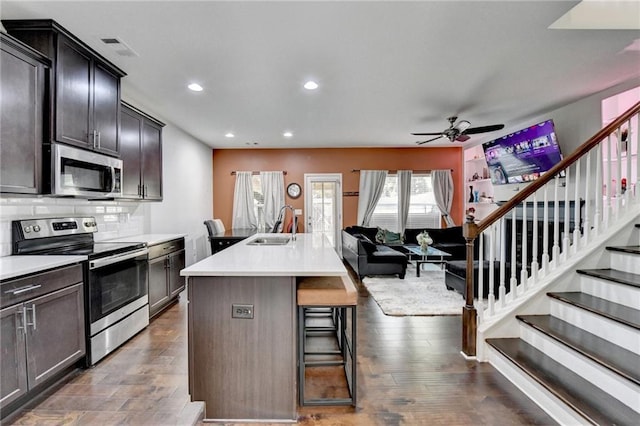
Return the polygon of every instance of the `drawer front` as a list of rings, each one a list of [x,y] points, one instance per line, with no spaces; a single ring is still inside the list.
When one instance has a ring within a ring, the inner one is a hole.
[[[21,278],[9,280],[0,283],[0,308],[2,308],[34,298],[50,292],[58,290],[71,285],[83,282],[83,272],[82,263],[70,266]]]
[[[185,246],[184,238],[180,238],[163,243],[155,245],[149,247],[149,259],[152,259],[178,251],[183,250]]]

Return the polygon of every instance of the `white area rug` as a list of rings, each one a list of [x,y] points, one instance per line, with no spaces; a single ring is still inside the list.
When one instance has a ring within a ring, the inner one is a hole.
[[[362,282],[385,314],[391,316],[424,316],[447,315],[461,315],[464,300],[461,294],[453,290],[447,290],[444,281],[444,271],[421,271],[421,277],[416,277],[415,266],[409,265],[404,279],[400,279],[395,276],[387,276],[365,277]]]

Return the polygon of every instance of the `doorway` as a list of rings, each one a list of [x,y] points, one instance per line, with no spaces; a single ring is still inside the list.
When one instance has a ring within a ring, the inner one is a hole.
[[[305,208],[305,232],[315,234],[321,234],[325,235],[337,252],[341,255],[342,203],[341,189],[342,187],[342,174],[305,174],[304,202]]]

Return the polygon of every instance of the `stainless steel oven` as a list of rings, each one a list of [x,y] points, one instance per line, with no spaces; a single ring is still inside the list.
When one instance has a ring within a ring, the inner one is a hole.
[[[91,364],[94,364],[149,324],[148,295],[148,250],[145,248],[88,261],[87,281],[90,351]]]
[[[122,160],[86,150],[60,144],[51,144],[51,174],[48,188],[53,195],[95,198],[113,198],[122,196],[121,180],[122,176]]]
[[[93,233],[97,232],[97,225],[93,217],[67,217],[65,218],[35,219],[12,221],[13,254],[25,255],[29,254],[48,255],[84,255],[88,257],[84,267],[86,335],[87,343],[87,365],[94,364],[146,327],[149,323],[148,288],[148,250],[143,243],[94,242]]]

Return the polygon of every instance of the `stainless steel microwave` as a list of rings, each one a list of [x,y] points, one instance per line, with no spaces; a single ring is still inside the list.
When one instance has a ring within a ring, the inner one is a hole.
[[[50,189],[52,195],[61,196],[71,196],[87,198],[116,198],[122,196],[122,160],[94,152],[56,143],[51,145],[51,176]]]

